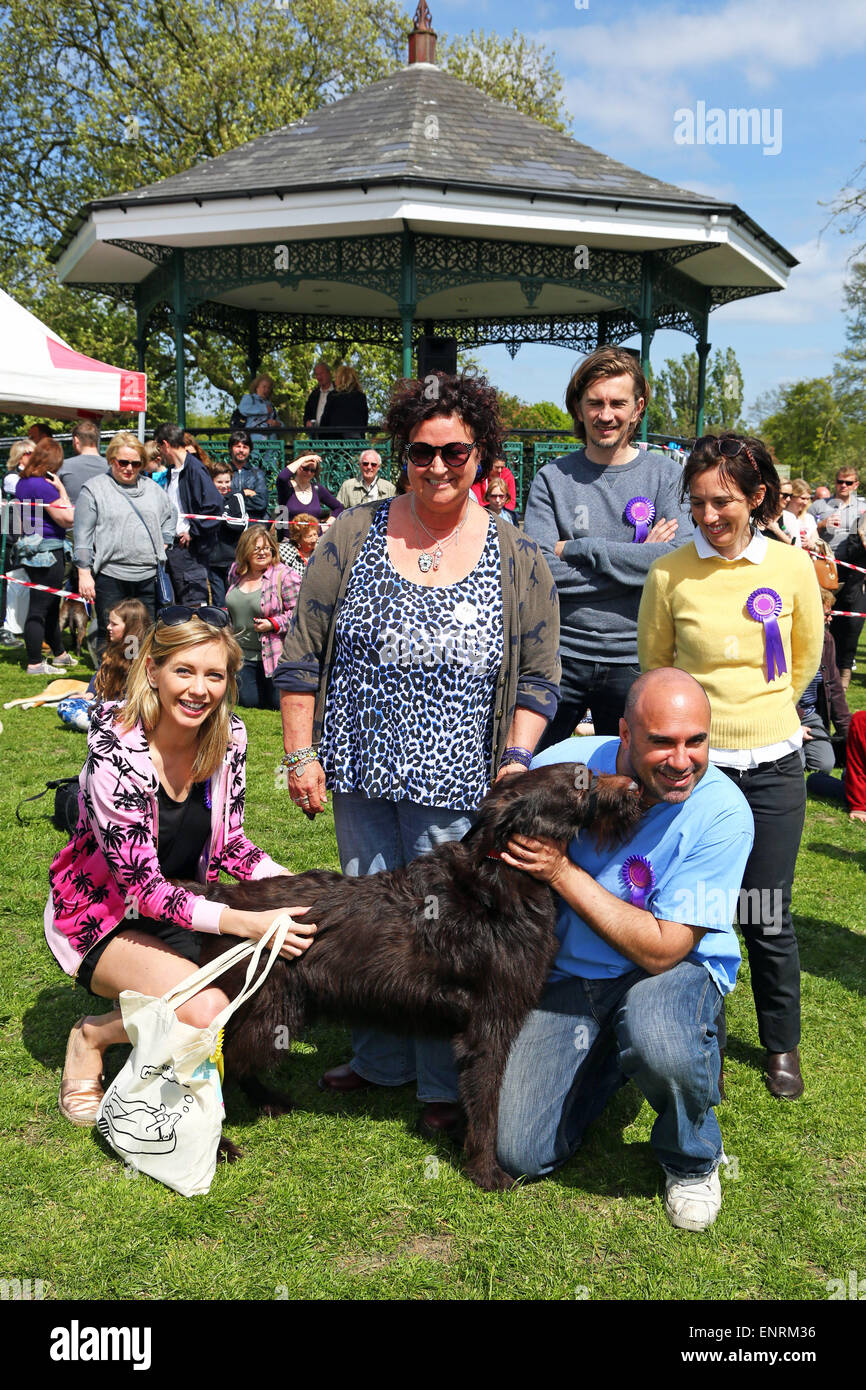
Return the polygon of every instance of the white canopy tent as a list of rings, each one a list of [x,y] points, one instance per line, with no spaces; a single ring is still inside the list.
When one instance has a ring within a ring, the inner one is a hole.
[[[12,414],[43,414],[55,419],[75,419],[84,412],[88,415],[129,411],[143,414],[146,410],[146,375],[142,372],[122,370],[77,352],[10,296],[0,290],[0,411]]]

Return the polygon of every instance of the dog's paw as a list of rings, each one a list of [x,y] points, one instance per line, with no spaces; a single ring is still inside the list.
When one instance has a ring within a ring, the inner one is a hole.
[[[224,1136],[220,1138],[217,1150],[217,1157],[222,1159],[225,1163],[234,1163],[243,1157],[243,1151],[231,1141]]]
[[[289,1113],[295,1108],[295,1104],[291,1097],[273,1092],[259,1107],[259,1113],[265,1116],[275,1118]]]
[[[475,1184],[485,1191],[506,1191],[517,1185],[517,1179],[513,1178],[497,1165],[468,1165],[466,1169],[467,1174]]]

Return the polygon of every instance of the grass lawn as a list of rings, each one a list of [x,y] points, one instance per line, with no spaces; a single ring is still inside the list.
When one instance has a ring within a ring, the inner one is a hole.
[[[295,1048],[289,1071],[298,1109],[279,1119],[258,1118],[235,1089],[227,1086],[227,1135],[245,1150],[243,1162],[218,1169],[210,1194],[188,1200],[145,1178],[132,1179],[95,1131],[74,1129],[59,1115],[56,1100],[67,1035],[78,1015],[99,1008],[58,969],[43,940],[42,921],[49,862],[64,840],[50,822],[50,797],[23,809],[26,827],[14,820],[17,799],[42,789],[47,779],[79,771],[85,737],[63,726],[53,710],[2,713],[0,804],[3,880],[0,986],[0,1278],[42,1279],[46,1299],[572,1299],[826,1300],[828,1281],[866,1274],[866,1186],[864,1182],[866,974],[866,830],[837,808],[810,802],[795,886],[796,921],[802,956],[805,1098],[792,1104],[774,1101],[765,1090],[747,965],[729,1002],[728,1099],[718,1111],[730,1164],[719,1220],[707,1234],[693,1235],[671,1229],[661,1208],[662,1174],[648,1146],[653,1112],[631,1085],[619,1093],[576,1157],[555,1178],[501,1195],[485,1195],[464,1178],[453,1150],[416,1133],[417,1106],[410,1089],[337,1100],[316,1090],[319,1073],[348,1057],[346,1031],[322,1026]],[[274,787],[273,770],[280,752],[276,714],[244,712],[250,733],[247,826],[251,837],[292,868],[338,867],[332,820],[324,815],[311,827]],[[28,692],[16,652],[0,652],[2,701]],[[853,708],[866,707],[866,651],[848,694]],[[112,1073],[121,1063],[119,1048],[109,1058]]]

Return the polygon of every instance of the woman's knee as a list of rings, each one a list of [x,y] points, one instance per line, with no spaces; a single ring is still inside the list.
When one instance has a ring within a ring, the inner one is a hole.
[[[217,1016],[228,1003],[228,997],[220,988],[213,987],[201,991],[176,1011],[178,1019],[189,1026],[202,1029],[210,1027]]]

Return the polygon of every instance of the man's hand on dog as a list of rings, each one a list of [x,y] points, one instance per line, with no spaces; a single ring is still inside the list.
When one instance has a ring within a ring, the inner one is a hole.
[[[508,842],[506,851],[502,852],[501,859],[511,866],[522,870],[554,887],[564,871],[570,864],[567,853],[567,841],[557,841],[546,837],[538,838],[516,836]]]

